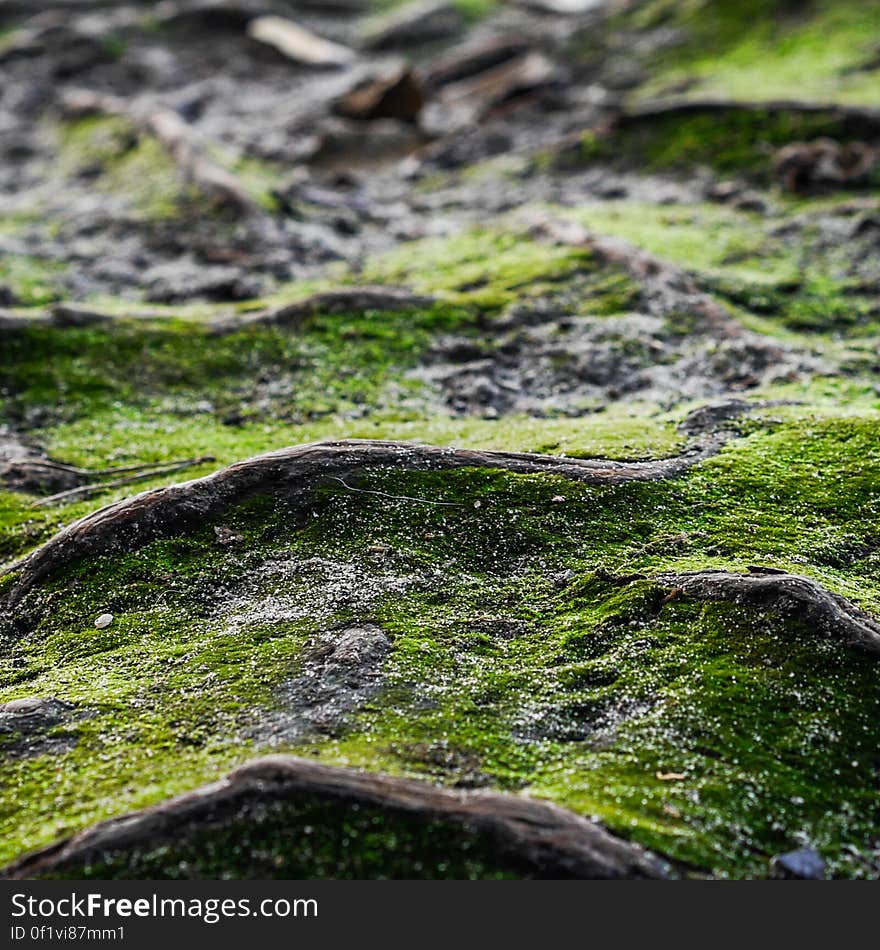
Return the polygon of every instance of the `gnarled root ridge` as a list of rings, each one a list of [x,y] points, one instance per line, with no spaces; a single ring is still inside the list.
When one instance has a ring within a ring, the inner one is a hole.
[[[717,452],[733,432],[729,421],[755,406],[737,401],[726,405],[709,422],[694,429],[685,423],[682,428],[692,438],[680,455],[655,460],[629,461],[571,458],[538,454],[452,448],[392,441],[352,440],[312,443],[290,447],[244,460],[203,478],[152,490],[100,509],[65,527],[48,542],[5,570],[21,572],[11,596],[13,603],[43,577],[83,557],[134,548],[198,522],[254,494],[261,493],[290,498],[306,498],[323,479],[350,479],[365,470],[388,469],[416,471],[433,471],[466,468],[500,469],[522,474],[548,474],[597,485],[610,485],[675,477]]]
[[[50,876],[118,857],[125,858],[169,844],[171,851],[199,831],[217,831],[231,823],[258,822],[270,806],[317,800],[329,806],[380,808],[388,820],[405,818],[436,827],[436,823],[477,836],[499,866],[521,875],[557,878],[665,878],[672,872],[664,862],[637,845],[615,837],[598,824],[549,803],[515,795],[480,792],[454,792],[417,781],[363,773],[288,756],[271,756],[254,760],[219,781],[137,812],[106,821],[25,857],[0,872],[0,878],[17,879]],[[297,848],[298,828],[289,828],[292,849]]]
[[[637,280],[649,311],[667,313],[684,306],[704,321],[707,328],[722,339],[742,336],[746,331],[726,308],[716,301],[711,295],[700,290],[692,276],[684,269],[622,239],[596,233],[574,221],[541,213],[524,215],[524,219],[533,237],[560,245],[581,247],[589,251],[604,265],[620,268]]]
[[[116,96],[99,94],[86,90],[68,91],[63,97],[62,110],[68,118],[78,118],[94,115],[122,116],[132,121],[134,125],[156,138],[187,179],[203,192],[221,204],[231,206],[244,215],[258,217],[263,216],[263,211],[231,173],[208,159],[194,139],[192,130],[179,114],[169,109],[157,107],[140,108]]]
[[[657,576],[661,585],[672,590],[670,596],[683,596],[699,600],[724,601],[795,618],[813,627],[819,632],[876,655],[880,655],[880,625],[845,598],[828,590],[816,581],[803,576],[755,567],[747,575],[718,570],[706,570]]]
[[[752,101],[718,98],[672,98],[649,101],[639,106],[618,112],[611,117],[610,122],[616,128],[642,124],[671,117],[724,115],[733,113],[756,114],[762,116],[778,114],[813,115],[826,116],[837,121],[851,134],[874,138],[880,136],[880,109],[868,107],[829,103],[791,100]]]

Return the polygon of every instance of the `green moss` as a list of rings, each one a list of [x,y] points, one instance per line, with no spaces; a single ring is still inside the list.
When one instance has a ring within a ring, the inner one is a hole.
[[[587,132],[582,143],[581,159],[586,162],[614,160],[625,165],[653,171],[673,171],[685,173],[695,166],[708,166],[721,175],[748,174],[766,183],[771,182],[773,156],[778,149],[792,142],[810,141],[826,137],[845,143],[862,137],[836,116],[831,108],[826,112],[807,113],[756,107],[746,107],[642,119],[628,123],[622,129],[602,135]]]
[[[414,243],[371,264],[363,279],[412,284],[415,288],[444,296],[436,306],[403,312],[318,315],[298,330],[254,326],[220,337],[199,323],[202,310],[183,310],[191,319],[174,319],[173,308],[160,319],[119,319],[111,327],[67,328],[36,326],[8,336],[0,366],[0,385],[11,395],[4,412],[12,420],[33,416],[80,418],[121,404],[143,406],[156,399],[174,399],[178,412],[193,412],[192,406],[209,404],[218,415],[293,417],[298,422],[331,414],[358,414],[381,403],[390,384],[396,387],[395,402],[419,389],[402,377],[438,334],[459,330],[484,331],[481,316],[516,300],[552,295],[569,308],[582,307],[596,314],[617,312],[633,303],[639,291],[632,281],[617,272],[597,268],[583,250],[537,244],[503,231],[475,231],[454,239]]]
[[[412,249],[381,262],[387,276],[413,278],[433,293],[450,285],[455,267],[436,272],[425,264],[426,252],[467,260],[467,277],[478,285],[430,307],[403,312],[318,315],[296,330],[254,326],[226,336],[214,336],[205,324],[213,309],[205,305],[153,308],[152,317],[139,306],[116,301],[105,309],[120,316],[112,325],[62,329],[40,325],[5,334],[0,369],[0,387],[5,395],[0,421],[27,432],[55,458],[89,469],[166,462],[209,455],[217,460],[187,473],[201,475],[220,465],[283,445],[329,438],[383,437],[498,448],[633,457],[673,452],[681,441],[667,418],[650,406],[613,406],[587,426],[575,419],[538,420],[517,416],[500,421],[450,416],[437,409],[428,393],[407,375],[436,336],[453,331],[479,338],[486,333],[485,310],[493,312],[504,302],[549,292],[561,310],[604,314],[632,307],[639,289],[623,274],[593,266],[583,254],[519,241],[517,237],[475,232],[461,239]],[[12,558],[95,506],[94,499],[51,509],[33,509],[31,495],[0,491],[0,558]],[[316,289],[312,285],[289,288],[275,302],[282,303]],[[136,484],[146,489],[173,480],[176,476],[162,476]],[[133,487],[109,488],[102,501],[125,496]]]
[[[821,214],[834,212],[841,200],[800,200],[768,217],[713,204],[690,204],[682,206],[660,206],[628,201],[612,201],[585,205],[573,210],[564,208],[559,212],[600,233],[618,236],[694,273],[702,287],[733,306],[734,313],[750,328],[766,335],[777,335],[802,348],[813,348],[821,334],[828,354],[832,355],[832,338],[874,339],[880,331],[876,306],[865,282],[846,275],[852,266],[851,251],[843,244],[826,242],[821,231]],[[778,214],[791,211],[816,220],[803,227],[795,240],[780,232]],[[686,321],[681,328],[690,333]]]
[[[154,137],[138,131],[126,117],[95,116],[64,123],[57,128],[58,152],[55,171],[61,178],[88,175],[93,179],[93,187],[124,201],[141,220],[155,221],[207,214],[216,215],[207,198],[186,182],[179,169]],[[208,156],[222,167],[230,168],[256,202],[271,210],[276,206],[270,193],[282,176],[282,170],[271,163],[237,158],[224,149],[215,146]]]
[[[498,0],[454,0],[455,5],[461,12],[467,22],[475,22],[490,14],[498,5]]]
[[[765,283],[796,280],[800,273],[797,256],[781,241],[775,238],[757,215],[711,204],[697,204],[662,206],[630,201],[610,201],[599,203],[588,203],[565,213],[599,233],[620,237],[665,259],[694,271],[703,271]]]
[[[872,335],[878,332],[876,304],[858,283],[838,280],[818,274],[799,283],[781,282],[775,285],[759,284],[723,278],[703,280],[706,287],[737,305],[753,313],[771,316],[781,325],[794,331],[845,334],[852,336],[860,334]]]
[[[809,4],[782,0],[691,0],[683,4],[659,0],[638,6],[635,12],[615,22],[639,29],[676,28],[682,32],[682,41],[647,57],[650,79],[635,93],[639,96],[650,97],[686,88],[688,95],[761,100],[785,98],[873,105],[878,70],[862,68],[876,52],[872,40],[880,24],[880,12],[876,5],[852,0],[810,0]]]
[[[594,486],[487,471],[374,473],[321,485],[307,504],[261,497],[132,552],[91,559],[47,580],[1,621],[0,701],[35,694],[75,702],[78,713],[51,733],[67,751],[6,759],[0,769],[0,861],[112,815],[191,789],[268,748],[461,786],[484,786],[545,796],[697,868],[737,877],[766,874],[770,854],[808,843],[842,876],[876,876],[878,668],[868,659],[816,635],[791,616],[669,599],[657,573],[711,567],[742,570],[754,563],[807,574],[872,611],[880,611],[878,405],[874,376],[879,328],[875,303],[846,242],[830,246],[821,216],[843,214],[842,197],[800,201],[767,191],[764,216],[708,203],[667,206],[611,201],[553,210],[680,264],[749,328],[821,356],[839,375],[775,385],[754,395],[805,402],[760,411],[723,453],[672,482]],[[112,326],[61,330],[43,326],[3,334],[0,422],[30,435],[55,458],[91,468],[213,455],[189,476],[285,444],[328,438],[387,437],[500,449],[639,458],[674,453],[683,443],[672,415],[651,405],[621,403],[587,419],[453,419],[409,373],[437,338],[452,332],[494,349],[495,316],[509,306],[550,300],[558,313],[609,316],[639,307],[637,282],[579,249],[534,241],[514,220],[499,220],[452,237],[411,242],[354,270],[331,268],[321,279],[227,309],[242,312],[356,280],[401,283],[438,296],[438,304],[401,313],[319,314],[295,331],[253,327],[221,338],[207,331],[212,304],[145,308],[114,298],[99,303],[122,318]],[[648,57],[654,77],[633,93],[868,101],[877,70],[852,70],[869,57],[878,14],[871,4],[651,0],[612,22],[638,30],[661,28],[681,41]],[[343,816],[321,803],[305,803],[174,848],[90,868],[90,875],[412,875],[490,877],[515,872],[448,827],[417,828],[371,812]],[[662,120],[583,142],[579,162],[627,160],[643,170],[688,172],[695,164],[768,182],[772,151],[793,139],[852,136],[832,116],[746,110]],[[353,621],[380,623],[394,641],[383,670],[384,690],[331,735],[269,747],[252,728],[279,705],[279,686],[298,674],[315,633]],[[156,143],[120,118],[58,125],[57,183],[81,177],[141,221],[198,216],[208,210]],[[134,490],[126,485],[59,508],[34,508],[30,493],[0,491],[0,558],[19,556],[68,522]],[[6,255],[0,273],[23,307],[42,306],[63,295],[64,268],[25,256]],[[281,169],[217,153],[266,207]],[[507,155],[466,172],[472,186],[523,167]],[[31,206],[0,223],[13,236],[44,226]],[[697,329],[691,313],[669,314],[665,329],[681,343]],[[445,172],[421,183],[423,191],[454,185],[461,179]],[[292,829],[311,840],[295,850],[273,842]],[[224,548],[213,531],[231,526],[245,541]],[[481,15],[491,3],[461,0],[469,15]],[[623,352],[639,352],[641,340],[615,339]],[[97,631],[93,619],[109,610],[112,626]],[[139,484],[150,488],[179,478],[166,474]],[[0,597],[10,591],[15,573],[0,578]]]
[[[369,716],[368,746],[357,736],[339,743],[337,755],[345,761],[371,761],[386,741],[400,768],[447,780],[478,775],[505,789],[522,788],[604,820],[611,828],[687,863],[730,876],[765,875],[769,856],[806,840],[830,858],[839,874],[855,871],[841,849],[847,841],[869,842],[880,804],[870,779],[876,731],[878,668],[792,624],[723,605],[661,604],[662,592],[647,587],[629,593],[624,604],[609,585],[594,584],[591,598],[549,592],[531,577],[530,597],[492,594],[472,585],[420,603],[390,606],[385,621],[398,634],[394,675],[402,686],[394,696],[397,715]]]
[[[8,762],[4,767],[7,858],[68,828],[184,790],[261,750],[245,727],[274,703],[277,685],[296,672],[306,637],[319,628],[353,619],[379,622],[394,638],[382,699],[367,706],[343,735],[288,747],[302,754],[318,749],[324,761],[545,795],[685,862],[733,877],[766,873],[768,855],[807,840],[827,857],[836,874],[858,876],[878,814],[878,793],[870,778],[878,719],[878,665],[784,616],[671,600],[650,579],[621,585],[606,577],[711,566],[739,569],[755,563],[804,572],[876,610],[880,604],[875,547],[880,532],[877,415],[812,414],[794,407],[777,409],[719,456],[675,482],[588,486],[546,477],[476,471],[369,474],[353,486],[387,493],[378,497],[327,482],[306,512],[260,498],[217,520],[245,535],[247,542],[227,550],[213,540],[213,522],[173,540],[156,541],[130,554],[93,559],[52,580],[16,607],[18,637],[4,650],[2,699],[53,694],[97,713],[70,725],[80,739],[70,753]],[[402,591],[358,611],[323,585],[339,582],[267,566],[310,560],[350,565],[360,588],[384,577],[409,579]],[[100,633],[92,620],[106,610],[116,619]],[[287,604],[272,620],[260,604]],[[328,595],[340,611],[327,613]]]
[[[457,444],[479,448],[553,452],[622,458],[635,458],[674,453],[682,442],[673,425],[650,406],[631,408],[618,406],[591,418],[589,425],[578,419],[543,420],[518,416],[494,420],[439,415],[404,417],[398,409],[349,420],[334,415],[299,424],[256,418],[231,426],[209,413],[190,414],[150,405],[142,409],[120,407],[102,411],[76,422],[54,425],[39,432],[39,438],[55,458],[86,467],[163,463],[209,455],[216,460],[187,470],[186,477],[197,477],[242,458],[294,444],[339,438],[391,438],[419,440],[442,445]],[[45,540],[65,524],[92,511],[97,505],[124,498],[135,490],[148,489],[179,480],[180,473],[143,480],[134,485],[108,488],[93,498],[57,506],[33,508],[34,495],[0,490],[0,561],[12,559]]]
[[[496,310],[515,300],[551,293],[579,273],[596,270],[590,254],[583,249],[538,243],[514,231],[482,228],[469,231],[452,238],[426,239],[406,244],[370,262],[362,275],[368,280],[407,284],[418,290],[445,292],[452,302],[474,305],[487,310]]]
[[[17,306],[28,307],[43,306],[59,299],[63,294],[63,278],[67,267],[63,264],[37,257],[18,254],[3,254],[0,258],[0,283],[12,291]]]
[[[454,6],[459,10],[466,21],[470,23],[476,22],[491,13],[498,6],[498,0],[452,0]],[[372,0],[372,6],[381,13],[389,10],[406,6],[412,0]]]
[[[273,328],[253,327],[222,337],[189,322],[166,321],[160,324],[120,321],[109,328],[60,329],[38,325],[7,337],[0,369],[0,383],[12,396],[5,409],[13,420],[36,408],[58,417],[80,418],[122,403],[143,406],[155,399],[175,399],[179,413],[193,412],[194,402],[221,415],[258,412],[255,402],[272,403],[276,417],[283,416],[285,402],[289,413],[308,418],[376,402],[392,367],[410,365],[435,331],[452,328],[469,318],[464,310],[446,307],[413,315],[370,312],[345,319],[318,316],[304,334]],[[348,361],[344,369],[339,364],[339,355],[344,352]],[[290,396],[296,387],[296,403]],[[273,387],[280,394],[272,399]]]
[[[94,187],[124,200],[139,217],[151,220],[170,218],[199,204],[200,198],[181,178],[179,171],[156,140],[148,135],[140,134],[125,117],[95,116],[59,125],[57,132],[58,143],[57,174],[62,177],[89,175],[94,178]]]

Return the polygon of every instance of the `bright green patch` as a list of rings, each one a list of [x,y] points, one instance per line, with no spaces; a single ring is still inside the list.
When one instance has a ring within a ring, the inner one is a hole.
[[[719,96],[748,100],[793,99],[875,105],[878,68],[874,38],[880,29],[880,9],[876,4],[849,0],[811,0],[807,3],[778,0],[656,0],[639,6],[628,19],[629,25],[642,29],[673,28],[683,30],[682,42],[665,48],[647,60],[650,78],[637,92],[638,97],[651,97],[681,90],[692,96]]]
[[[793,241],[779,231],[777,216],[767,217],[714,204],[659,206],[627,201],[608,201],[559,211],[599,233],[618,236],[695,274],[704,288],[732,305],[743,322],[760,332],[785,336],[788,341],[806,348],[814,346],[817,333],[866,339],[880,334],[876,301],[862,281],[844,276],[852,263],[846,243],[823,244],[820,220],[806,226]],[[826,201],[800,201],[793,206],[805,216],[834,212],[835,205]]]
[[[58,142],[57,172],[64,177],[87,176],[93,180],[94,187],[126,202],[141,220],[158,221],[213,212],[208,200],[190,185],[159,142],[149,134],[137,130],[127,118],[114,116],[86,117],[60,125],[57,132]],[[283,176],[283,170],[268,162],[236,157],[223,148],[215,147],[209,150],[208,157],[222,167],[229,168],[255,200],[269,210],[274,210],[276,203],[271,193]]]
[[[179,171],[155,139],[137,131],[126,118],[110,116],[85,118],[59,126],[57,168],[59,175],[66,177],[87,175],[93,178],[94,186],[125,201],[143,219],[154,220],[174,217],[189,204],[198,203],[199,198],[183,180]]]
[[[418,290],[448,293],[452,300],[494,311],[515,300],[551,293],[580,273],[596,270],[590,254],[582,249],[539,244],[517,233],[500,230],[475,229],[452,238],[427,239],[406,244],[369,263],[362,276],[368,280],[406,284]]]
[[[452,0],[453,5],[459,10],[467,22],[474,22],[488,15],[498,4],[498,0]],[[372,0],[372,5],[377,11],[381,12],[404,7],[413,0]]]
[[[16,305],[24,307],[41,306],[57,300],[63,296],[62,280],[67,267],[62,264],[41,258],[17,254],[2,254],[0,258],[0,283],[11,291]]]

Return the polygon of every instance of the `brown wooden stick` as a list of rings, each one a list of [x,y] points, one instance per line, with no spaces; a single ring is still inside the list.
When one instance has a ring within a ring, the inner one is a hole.
[[[191,128],[175,111],[155,106],[140,108],[119,97],[96,93],[86,90],[66,92],[62,99],[62,110],[67,117],[74,118],[97,114],[120,116],[127,118],[137,127],[156,138],[187,179],[207,195],[221,204],[230,206],[249,216],[262,216],[264,212],[232,174],[206,158],[193,140]]]

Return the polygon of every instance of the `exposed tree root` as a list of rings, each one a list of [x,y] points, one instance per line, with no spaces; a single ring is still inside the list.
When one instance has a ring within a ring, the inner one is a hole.
[[[219,335],[231,333],[252,325],[297,328],[308,318],[321,314],[335,315],[363,313],[367,311],[398,311],[431,307],[437,302],[437,298],[426,294],[420,294],[404,287],[380,285],[352,285],[315,293],[291,303],[252,312],[219,317],[208,324],[210,331]],[[75,304],[59,303],[52,305],[49,311],[21,316],[0,311],[0,334],[21,332],[35,326],[48,326],[65,329],[112,324],[122,320],[162,320],[164,315],[154,312],[120,313],[106,313]]]
[[[73,118],[97,114],[123,116],[145,132],[155,137],[187,179],[209,197],[221,204],[233,207],[244,215],[261,217],[265,213],[232,174],[206,158],[193,140],[190,128],[180,115],[171,110],[154,106],[140,107],[116,96],[100,94],[85,90],[67,92],[62,98],[62,109],[66,116]]]
[[[668,312],[675,309],[670,298],[675,297],[674,304],[680,308],[684,302],[688,310],[706,320],[706,327],[722,338],[729,338],[741,335],[745,331],[727,310],[710,295],[700,290],[689,274],[684,270],[623,240],[595,233],[573,221],[557,218],[543,213],[527,217],[533,236],[562,244],[583,247],[589,250],[603,263],[624,269],[641,284],[642,292],[649,304],[654,303]]]
[[[170,474],[214,461],[213,456],[204,456],[166,464],[156,464],[100,470],[72,470],[78,478],[91,478],[116,473],[129,472],[134,473],[125,477],[108,481],[83,484],[54,494],[36,501],[33,507],[46,506],[70,501],[76,498],[85,498],[111,488],[119,487],[158,476]],[[58,467],[70,471],[70,467],[49,463],[54,467]]]
[[[615,113],[611,121],[612,126],[617,129],[672,117],[734,113],[753,113],[762,114],[789,113],[809,115],[826,115],[832,120],[839,123],[846,133],[855,137],[880,138],[880,109],[876,108],[794,100],[748,101],[716,98],[696,99],[671,98],[652,101]]]
[[[151,490],[101,509],[64,528],[54,538],[3,572],[21,572],[11,596],[14,602],[37,582],[63,565],[85,557],[142,544],[201,521],[254,494],[263,493],[307,500],[316,486],[329,478],[350,481],[365,470],[435,471],[468,468],[500,469],[523,474],[548,474],[597,485],[610,485],[675,477],[714,454],[734,432],[728,420],[755,407],[741,401],[729,412],[706,424],[679,455],[661,459],[641,461],[569,458],[529,453],[460,449],[391,441],[357,440],[312,443],[290,447],[238,462],[205,478]]]
[[[143,810],[102,823],[27,856],[0,872],[0,878],[25,879],[71,870],[115,855],[124,855],[182,841],[194,832],[217,829],[227,822],[245,820],[270,804],[320,800],[335,805],[381,808],[391,820],[396,816],[427,822],[439,822],[483,835],[500,861],[520,870],[524,875],[551,878],[666,878],[672,870],[662,861],[635,844],[617,838],[596,823],[551,804],[521,796],[481,792],[451,792],[423,782],[362,773],[287,756],[271,756],[247,763],[220,781]]]
[[[0,332],[15,333],[36,326],[51,326],[65,328],[79,328],[112,322],[116,316],[109,314],[101,313],[90,308],[68,303],[56,303],[46,312],[29,313],[25,316],[0,311]]]
[[[755,567],[747,575],[718,570],[710,570],[660,575],[655,579],[671,590],[671,595],[711,601],[725,601],[796,618],[814,627],[818,631],[876,655],[880,655],[880,624],[843,597],[829,591],[817,582],[806,577]]]
[[[296,327],[310,317],[321,314],[360,313],[370,310],[385,311],[395,311],[427,307],[436,303],[436,298],[427,295],[414,293],[406,288],[380,285],[361,285],[357,286],[343,286],[331,291],[319,292],[297,301],[277,307],[238,316],[218,319],[211,324],[211,329],[217,333],[229,333],[249,324],[286,327]]]
[[[87,469],[60,462],[45,456],[38,447],[28,444],[12,433],[0,434],[0,486],[30,492],[50,491],[54,493],[35,502],[35,506],[46,505],[88,496],[109,488],[120,486],[159,475],[168,474],[201,464],[215,461],[212,455],[167,463],[151,463],[142,465]],[[113,475],[127,476],[107,482],[98,480]]]

